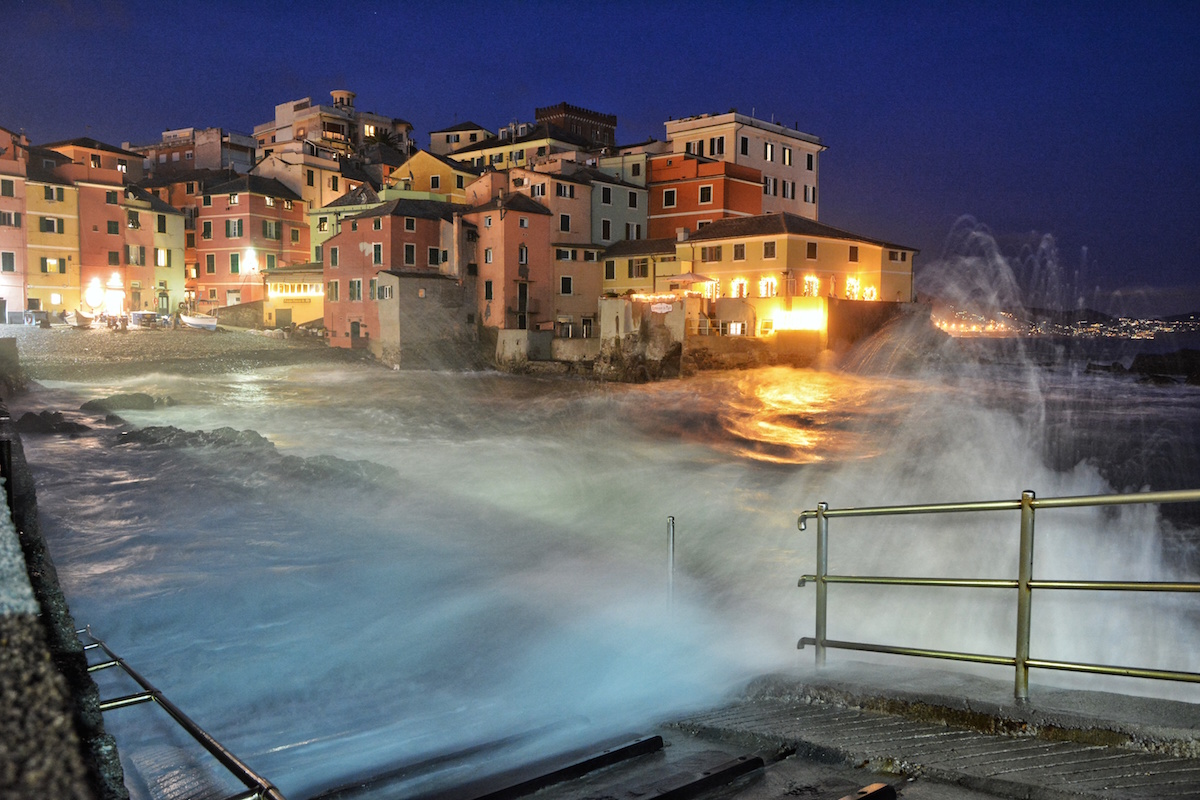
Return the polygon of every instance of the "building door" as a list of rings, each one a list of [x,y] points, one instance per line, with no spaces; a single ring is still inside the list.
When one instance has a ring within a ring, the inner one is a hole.
[[[227,290],[226,304],[229,306],[239,305],[241,301],[240,298],[240,290]]]
[[[281,328],[286,328],[292,325],[292,308],[278,308],[275,313],[276,315],[276,327]]]
[[[350,329],[351,347],[355,346],[359,343],[360,337],[360,322],[355,321],[350,323]]]
[[[517,328],[523,330],[527,328],[528,324],[526,311],[528,311],[528,283],[518,283],[518,302],[517,307],[518,315]]]

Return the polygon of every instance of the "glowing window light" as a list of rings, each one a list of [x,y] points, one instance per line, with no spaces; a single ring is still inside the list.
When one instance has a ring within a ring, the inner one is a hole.
[[[764,298],[775,297],[777,294],[778,283],[776,278],[772,277],[765,277],[760,279],[758,289],[759,297]]]
[[[104,289],[100,282],[99,278],[93,278],[84,293],[84,301],[88,306],[94,310],[102,306],[105,298]]]
[[[867,286],[863,291],[863,299],[869,301],[873,301],[877,300],[877,289],[873,286]]]
[[[51,304],[56,305],[60,305],[62,302],[62,295],[59,293],[51,293],[50,298]]]
[[[860,289],[860,283],[858,277],[847,277],[845,283],[845,291],[847,299],[855,300],[859,299]]]
[[[738,298],[744,298],[748,296],[748,281],[743,278],[738,278],[731,281],[730,292],[731,290],[731,297]]]
[[[120,273],[114,272],[105,286],[103,293],[103,304],[105,312],[111,316],[121,316],[123,312],[125,293]]]
[[[803,296],[819,296],[820,288],[820,282],[817,276],[811,274],[804,276],[803,291]]]

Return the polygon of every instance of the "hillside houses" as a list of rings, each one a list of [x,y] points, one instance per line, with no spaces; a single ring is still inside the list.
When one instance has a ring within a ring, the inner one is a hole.
[[[492,132],[472,121],[431,132],[428,150],[417,148],[410,123],[355,109],[353,92],[337,91],[330,106],[307,99],[274,106],[274,117],[247,137],[217,128],[167,131],[161,144],[124,149],[83,138],[36,147],[23,136],[0,128],[0,301],[12,320],[34,312],[52,319],[75,308],[97,313],[198,310],[264,326],[300,325],[322,333],[332,347],[365,348],[389,363],[416,364],[440,341],[455,341],[445,354],[476,346],[487,360],[517,363],[545,360],[587,362],[612,356],[612,347],[637,347],[634,327],[671,322],[672,337],[735,337],[769,343],[786,331],[827,327],[829,314],[849,303],[908,303],[912,294],[912,248],[828,227],[818,221],[820,140],[815,136],[733,112],[667,121],[665,139],[619,145],[616,117],[564,103],[536,109],[533,122],[512,122]],[[103,308],[93,307],[87,287],[105,286]]]

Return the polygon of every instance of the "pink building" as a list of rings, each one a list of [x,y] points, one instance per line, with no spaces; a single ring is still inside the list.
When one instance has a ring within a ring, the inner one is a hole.
[[[0,322],[5,321],[7,311],[22,311],[25,307],[25,288],[27,268],[25,226],[28,221],[25,216],[26,202],[26,159],[28,140],[22,135],[0,128]]]
[[[455,212],[462,207],[439,201],[396,199],[341,220],[340,232],[326,241],[323,247],[323,271],[325,280],[324,319],[330,346],[353,348],[366,346],[370,338],[379,336],[378,302],[380,298],[377,274],[385,270],[403,273],[458,276],[460,255],[466,234],[464,226],[456,222]]]
[[[500,329],[530,330],[549,329],[554,324],[555,272],[551,249],[553,219],[549,209],[523,194],[513,194],[498,188],[495,196],[464,213],[463,218],[476,226],[478,232],[477,255],[478,261],[477,304],[483,326]]]

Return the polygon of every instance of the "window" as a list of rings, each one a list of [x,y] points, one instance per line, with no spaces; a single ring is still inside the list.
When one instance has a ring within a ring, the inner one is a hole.
[[[127,264],[132,265],[146,265],[146,255],[144,246],[127,245],[126,251],[127,259]]]
[[[493,282],[490,280],[486,280],[484,284],[484,300],[493,300]]]
[[[240,238],[243,234],[243,220],[239,219],[233,220],[226,220],[225,229],[225,234],[226,238]]]
[[[117,161],[117,170],[123,173],[127,173],[128,167],[127,160],[122,158]]]
[[[545,183],[533,185],[531,187],[531,197],[540,197],[545,195]]]
[[[699,187],[699,204],[711,204],[713,201],[713,185],[704,185]]]
[[[108,264],[111,266],[119,266],[120,262],[120,255],[119,251],[108,251]]]
[[[0,226],[13,227],[21,228],[21,213],[19,212],[0,211]]]
[[[709,139],[709,148],[710,156],[715,156],[724,155],[725,149],[723,136],[719,137],[714,137]]]
[[[529,217],[519,217],[519,228],[529,228]]]
[[[601,219],[601,239],[606,241],[612,238],[611,233],[611,220],[607,219]]]
[[[628,273],[628,277],[632,279],[639,278],[647,278],[649,275],[649,258],[638,258],[636,259],[629,259],[627,265]]]
[[[265,199],[265,205],[268,207],[275,207],[275,197],[268,196],[263,199]]]
[[[323,245],[315,245],[314,248],[314,262],[319,263],[323,262]]]
[[[376,217],[373,221],[373,230],[382,230],[382,217]]]
[[[240,195],[237,193],[230,193],[228,201],[230,205],[238,205],[240,202]]]
[[[641,164],[636,163],[631,165],[631,175],[636,177],[641,175]]]
[[[0,179],[0,196],[9,197],[15,197],[15,184],[13,180],[7,179]]]
[[[901,262],[906,261],[907,252],[891,250],[889,252],[889,261],[894,262]]]
[[[240,254],[236,253],[230,253],[230,263],[229,261],[230,274],[240,274]]]
[[[378,294],[377,289],[378,283],[377,279],[373,278],[369,280],[368,289],[368,299],[373,301],[376,300]]]
[[[571,295],[573,287],[573,280],[572,276],[564,276],[566,275],[560,277],[560,295]]]
[[[64,220],[60,218],[42,217],[40,229],[42,232],[53,233],[65,233]]]
[[[191,181],[185,183],[185,190],[186,194],[191,195],[195,195],[195,182]]]
[[[463,189],[465,186],[464,176],[460,175],[456,175],[456,189]]]
[[[701,261],[704,262],[722,261],[722,247],[718,245],[716,246],[701,247]]]
[[[438,266],[440,263],[440,249],[436,247],[428,247],[427,252],[428,262],[429,266]]]
[[[704,140],[700,140],[696,140],[685,143],[685,153],[704,157]]]
[[[97,154],[91,154],[90,159],[91,166],[94,168],[101,168],[101,157]]]
[[[327,282],[326,293],[326,301],[333,302],[337,302],[339,299],[339,281],[335,280]]]
[[[324,216],[318,218],[318,222],[317,229],[320,232],[326,232],[328,229],[328,218]]]
[[[676,189],[665,189],[663,193],[663,208],[672,208],[676,206]]]
[[[109,220],[107,223],[107,233],[111,235],[119,235],[120,231],[120,225],[119,221],[113,220]]]
[[[767,241],[763,243],[763,259],[774,259],[776,256],[776,241]]]
[[[560,214],[559,229],[562,232],[568,232],[571,230],[570,221],[570,214]]]
[[[555,183],[556,193],[557,197],[575,198],[575,188],[573,184]]]
[[[806,156],[807,170],[810,171],[814,170],[814,154],[808,153]]]
[[[166,215],[162,214],[157,214],[157,232],[166,234],[167,230],[167,220]]]
[[[768,142],[764,142],[764,160],[771,162],[774,160],[774,143]]]
[[[362,279],[352,279],[348,281],[348,301],[362,301]]]
[[[436,191],[440,190],[440,176],[436,175],[430,176],[430,187],[432,191]]]
[[[56,272],[60,274],[65,274],[66,270],[66,260],[61,258],[58,259],[43,257],[41,259],[41,272],[46,273]]]
[[[528,250],[527,245],[521,244],[518,249],[518,262],[520,265],[524,265],[528,264]]]
[[[638,206],[638,197],[637,192],[633,191],[628,191],[628,207],[635,210]]]
[[[487,215],[484,219],[484,228],[492,228],[492,219],[491,215]]]
[[[155,248],[155,265],[158,267],[169,267],[170,265],[171,258],[169,249],[165,249]]]
[[[202,198],[202,205],[209,208],[212,204],[211,196],[206,194]]]
[[[849,248],[849,262],[859,262],[859,247],[855,245],[851,245]]]
[[[185,236],[185,246],[189,248],[195,248],[196,244],[196,237],[194,232],[187,232]]]
[[[737,243],[733,245],[733,261],[740,261],[745,260],[745,243]]]
[[[383,252],[382,243],[374,243],[372,246],[372,263],[375,265],[382,265],[383,261]]]
[[[484,262],[488,264],[493,263],[493,248],[485,248],[484,255]]]
[[[15,272],[15,252],[4,252],[0,254],[0,272]]]
[[[782,149],[782,154],[783,164],[786,166],[791,166],[793,162],[792,159],[792,148],[785,145]]]
[[[110,204],[114,205],[119,203],[119,192],[115,190],[106,191],[106,204]]]
[[[339,191],[339,176],[334,175],[330,177],[330,187],[333,192]]]
[[[311,187],[315,186],[315,175],[314,170],[308,169],[306,173],[306,182],[307,186]]]
[[[293,206],[293,201],[289,199],[284,199],[284,210],[292,210]]]
[[[281,222],[273,220],[262,220],[263,237],[269,240],[279,240],[281,237]]]
[[[205,255],[205,270],[206,274],[215,274],[215,254],[210,254]]]
[[[804,189],[804,202],[811,203],[816,203],[816,187],[805,184]]]
[[[411,243],[406,243],[404,246],[404,264],[408,266],[415,266],[415,259],[416,245]]]
[[[817,242],[808,242],[806,245],[806,259],[813,260],[817,259]]]
[[[615,260],[605,260],[605,270],[604,279],[610,281],[615,280]]]
[[[330,266],[335,268],[339,266],[339,248],[335,246],[330,248]]]
[[[748,285],[746,279],[735,279],[731,281],[731,296],[735,298],[746,298],[748,295]]]
[[[749,156],[749,139],[745,136],[740,136],[740,154],[744,156]]]
[[[625,225],[625,236],[626,240],[637,240],[641,238],[641,224],[627,223]]]
[[[777,296],[778,290],[778,283],[776,278],[768,276],[760,279],[758,289],[760,298],[769,298]]]
[[[389,285],[378,286],[377,293],[377,300],[390,300],[393,296],[393,287]]]

